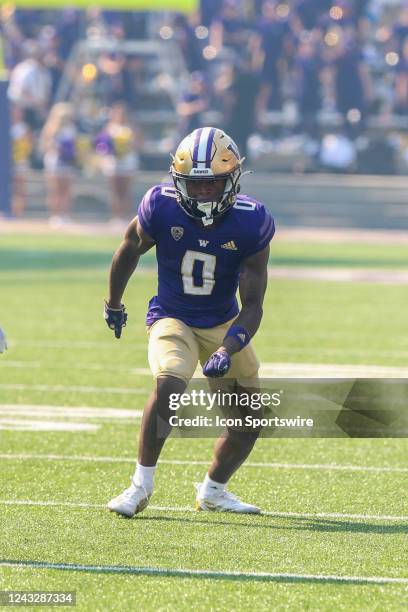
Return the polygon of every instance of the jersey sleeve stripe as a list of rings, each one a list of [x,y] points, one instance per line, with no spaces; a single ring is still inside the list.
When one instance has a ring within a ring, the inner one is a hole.
[[[268,236],[274,233],[274,223],[272,217],[271,218],[268,214],[268,223],[266,227],[265,228],[265,224],[262,226],[260,234],[260,241],[262,241]]]
[[[265,218],[263,223],[261,227],[260,228],[260,234],[262,235],[270,223],[272,219],[272,218],[268,211],[265,208]]]
[[[152,216],[151,201],[155,187],[152,187],[145,195],[142,200],[137,212],[137,216],[144,231],[153,237]]]

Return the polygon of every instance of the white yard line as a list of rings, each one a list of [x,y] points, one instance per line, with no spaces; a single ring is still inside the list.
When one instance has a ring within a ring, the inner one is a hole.
[[[143,415],[143,410],[136,410],[105,407],[100,408],[94,407],[80,407],[58,406],[46,405],[16,404],[0,404],[0,416],[26,416],[32,418],[48,417],[59,418],[74,418],[95,419],[93,418],[116,420],[139,418]]]
[[[81,348],[85,349],[90,348],[90,349],[97,348],[101,349],[103,348],[112,349],[114,337],[111,341],[87,341],[71,340],[67,341],[61,340],[15,340],[10,337],[10,347],[20,346],[36,348],[44,348],[49,349],[57,348],[66,349]],[[137,348],[147,348],[147,339],[145,343],[130,341],[132,349]]]
[[[16,561],[0,560],[0,566],[23,568],[30,568],[50,570],[78,571],[94,573],[128,574],[150,576],[162,576],[188,578],[246,580],[280,582],[340,583],[359,584],[375,584],[379,585],[390,584],[408,584],[408,578],[400,577],[374,576],[356,576],[313,574],[280,573],[260,572],[220,571],[202,569],[167,568],[111,565],[91,565],[34,561]]]
[[[290,362],[264,362],[260,369],[260,377],[266,377],[282,378],[289,377],[344,377],[355,378],[359,377],[408,378],[408,367],[398,367],[375,365],[335,364],[304,363]],[[151,376],[150,368],[136,368],[114,365],[111,369],[109,365],[90,363],[77,364],[70,366],[63,366],[34,361],[16,361],[8,360],[6,355],[2,362],[2,367],[21,369],[39,369],[88,370],[102,371],[111,370],[127,372],[131,374]],[[408,351],[391,351],[383,354],[388,357],[397,356],[408,356]],[[203,378],[201,369],[199,365],[193,377]],[[339,351],[330,351],[337,354]],[[46,389],[46,385],[41,386]]]
[[[333,243],[337,242],[351,244],[349,243],[366,244],[384,244],[401,245],[408,244],[408,234],[406,231],[390,230],[381,230],[346,228],[348,229],[320,228],[299,228],[285,227],[279,229],[279,239],[285,242],[304,242]]]
[[[336,356],[352,355],[359,358],[372,357],[373,353],[372,349],[354,348],[348,345],[346,349],[338,348],[324,348],[325,355]],[[408,357],[408,350],[376,350],[376,356],[389,358],[401,357],[405,358]],[[315,347],[303,347],[305,348],[287,347],[283,346],[279,348],[279,353],[296,354],[315,353]],[[264,335],[266,340],[275,338],[276,334],[285,339],[286,334],[278,330],[270,334],[266,331]],[[334,338],[341,337],[341,334],[334,333]],[[288,333],[296,337],[296,332],[289,331]],[[317,332],[317,339],[324,337]],[[314,333],[312,338],[315,338]],[[308,334],[306,331],[306,338]]]
[[[62,431],[67,432],[90,431],[95,431],[99,429],[101,425],[86,423],[82,423],[41,420],[15,419],[0,418],[0,430],[15,431]]]
[[[105,387],[93,386],[71,385],[57,385],[35,384],[5,383],[0,383],[0,389],[7,390],[26,391],[24,390],[47,392],[63,392],[94,393],[129,394],[134,395],[145,394],[148,389],[137,387],[132,388],[120,387]]]
[[[339,268],[320,266],[280,266],[270,268],[268,271],[269,278],[278,279],[304,280],[319,281],[348,282],[391,284],[408,284],[408,270],[365,268],[353,268],[347,267]]]
[[[35,361],[16,361],[5,359],[2,362],[2,368],[21,369],[43,369],[52,370],[73,371],[77,370],[104,371],[115,371],[138,375],[147,375],[152,376],[151,372],[149,368],[134,368],[127,366],[122,366],[114,364],[77,363],[70,365],[54,363],[50,363]]]
[[[351,513],[327,513],[323,512],[315,513],[303,513],[279,511],[263,511],[261,516],[267,516],[279,518],[322,519],[345,519],[394,522],[397,521],[408,521],[408,515],[397,516],[391,515],[349,514]],[[56,501],[52,500],[48,501],[22,500],[0,500],[0,505],[9,506],[29,506],[52,507],[93,508],[106,508],[106,504],[92,504],[84,502],[72,502]],[[149,510],[163,512],[196,513],[195,509],[191,507],[167,506],[161,506],[149,505]]]
[[[255,468],[276,469],[299,470],[343,471],[354,471],[378,473],[408,473],[408,467],[378,466],[368,466],[332,464],[314,464],[292,463],[268,462],[249,462],[243,463],[242,468]],[[0,459],[5,460],[17,461],[32,460],[57,461],[89,462],[102,463],[129,463],[134,464],[137,459],[129,457],[94,456],[80,455],[68,455],[25,453],[0,453]],[[167,460],[159,460],[159,463],[166,465],[204,466],[208,466],[208,461],[202,460],[185,460],[169,459]]]
[[[345,365],[329,364],[303,363],[262,363],[260,370],[260,377],[287,378],[408,378],[408,368],[398,367],[392,367],[373,365],[355,365],[349,364]]]

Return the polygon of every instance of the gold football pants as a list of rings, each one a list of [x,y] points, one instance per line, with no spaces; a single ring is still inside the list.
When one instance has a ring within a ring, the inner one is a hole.
[[[176,318],[164,318],[157,321],[147,329],[149,338],[148,351],[149,365],[154,377],[169,375],[180,379],[188,383],[193,376],[199,361],[202,367],[211,354],[219,348],[233,320],[212,328],[203,329],[189,326]],[[251,342],[240,351],[232,356],[232,365],[227,375],[228,379],[236,379],[241,385],[247,381],[257,379],[259,364]]]

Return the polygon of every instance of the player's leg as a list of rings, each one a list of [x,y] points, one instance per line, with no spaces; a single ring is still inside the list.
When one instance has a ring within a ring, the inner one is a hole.
[[[143,414],[139,443],[138,460],[135,472],[132,478],[131,486],[120,495],[109,502],[108,508],[120,514],[131,517],[146,507],[153,492],[155,470],[158,459],[165,441],[171,430],[169,419],[171,412],[169,408],[170,395],[183,393],[196,367],[198,360],[198,346],[191,329],[179,320],[168,318],[157,321],[150,329],[148,355],[150,368],[156,380],[155,387],[148,401]]]
[[[225,486],[232,476],[245,461],[251,452],[259,435],[259,431],[254,432],[248,431],[239,431],[232,428],[228,428],[225,434],[216,441],[213,459],[208,471],[208,475],[210,479],[224,485]]]
[[[215,444],[213,459],[203,483],[197,485],[197,509],[255,513],[261,511],[255,506],[244,503],[227,492],[226,485],[232,476],[244,462],[251,452],[260,432],[251,430],[245,431],[235,428],[228,428]],[[214,391],[226,389],[231,390],[231,382],[238,382],[239,386],[234,384],[234,389],[249,394],[258,389],[258,376],[259,362],[251,344],[249,344],[241,351],[232,357],[232,364],[225,387],[222,379],[209,379],[210,388]],[[212,329],[198,332],[201,339],[200,344],[200,362],[204,364],[209,355],[220,346],[230,323]],[[241,408],[241,417],[245,416]]]
[[[254,513],[260,512],[258,507],[243,502],[230,494],[226,490],[226,485],[234,474],[249,456],[260,434],[260,430],[247,429],[236,426],[227,428],[224,434],[216,441],[213,458],[203,483],[197,486],[197,498],[196,509],[201,510],[215,510]],[[257,374],[254,373],[251,386],[241,387],[239,393],[250,394],[257,391]],[[239,416],[244,421],[246,415],[251,413],[250,409],[241,409]],[[210,386],[216,391],[217,384]],[[237,411],[234,416],[238,415]]]
[[[228,429],[225,435],[220,438],[215,445],[214,456],[208,473],[211,478],[225,484],[245,460],[251,452],[259,433],[253,432],[254,436],[243,432],[238,432],[232,429]],[[259,362],[251,343],[241,351],[233,355],[231,367],[225,379],[208,379],[209,386],[214,393],[218,391],[241,392],[249,394],[253,392],[258,392],[259,382],[258,378]],[[231,323],[232,322],[207,330],[194,330],[199,337],[200,353],[200,363],[203,365],[208,357],[219,347]],[[245,418],[244,409],[240,408],[241,416]]]
[[[170,395],[183,393],[195,370],[198,360],[198,345],[191,329],[185,324],[179,320],[171,318],[165,318],[156,322],[148,331],[149,339],[148,354],[149,365],[156,382],[155,388],[145,408],[142,422],[139,446],[139,461],[144,465],[150,466],[156,464],[165,440],[170,432],[169,420],[171,413],[169,406]]]
[[[248,457],[259,435],[260,431],[242,431],[232,428],[228,428],[224,436],[220,437],[215,446],[213,460],[208,472],[209,477],[213,480],[225,484]],[[258,377],[259,363],[251,343],[241,351],[233,356],[231,369],[228,373],[226,382],[228,388],[233,384],[233,390],[238,394],[245,394],[249,396],[253,393],[259,393],[259,382]],[[243,419],[248,415],[252,414],[250,407],[246,408],[243,401],[243,406],[235,414]],[[222,387],[222,380],[209,379],[210,386],[214,391]]]
[[[173,376],[165,375],[157,378],[155,387],[144,409],[141,426],[139,442],[138,461],[139,464],[147,467],[151,467],[156,465],[161,451],[165,441],[171,430],[169,423],[169,419],[172,413],[169,407],[170,396],[173,394],[182,394],[188,384],[183,380]]]

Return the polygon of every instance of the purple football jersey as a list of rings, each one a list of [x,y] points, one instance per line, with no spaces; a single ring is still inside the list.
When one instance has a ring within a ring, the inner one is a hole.
[[[185,213],[178,204],[174,187],[169,184],[160,184],[147,191],[138,209],[138,217],[142,227],[156,242],[156,254],[158,265],[158,293],[150,300],[146,323],[150,326],[158,319],[166,317],[176,318],[193,327],[210,328],[224,323],[237,315],[239,310],[236,295],[238,286],[240,267],[244,259],[265,248],[274,235],[275,227],[272,217],[262,204],[244,195],[239,195],[236,204],[212,226],[206,228]]]

